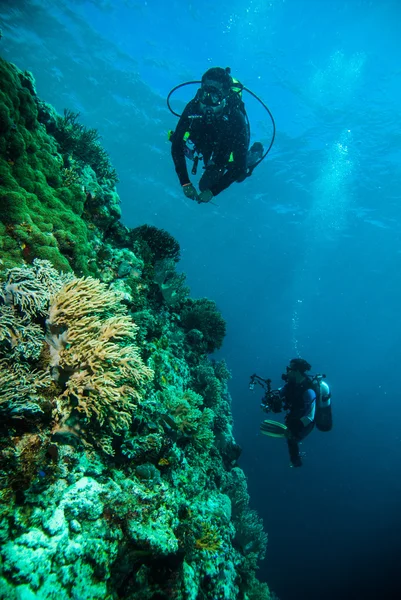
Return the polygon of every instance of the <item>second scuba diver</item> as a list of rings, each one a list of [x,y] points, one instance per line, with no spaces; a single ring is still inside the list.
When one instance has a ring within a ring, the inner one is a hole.
[[[200,203],[206,203],[230,186],[234,181],[241,182],[251,174],[253,165],[260,161],[264,150],[261,142],[255,142],[249,152],[250,133],[244,105],[241,96],[241,87],[236,87],[229,68],[213,67],[202,76],[201,85],[194,99],[187,104],[171,137],[172,145],[172,156],[177,174],[185,196]],[[199,183],[200,194],[189,179],[186,161],[186,157],[194,159],[194,167],[191,172],[195,175],[199,157],[203,158],[204,172]]]
[[[321,375],[310,376],[306,373],[311,369],[311,365],[305,360],[301,358],[296,358],[291,360],[282,379],[286,382],[284,386],[275,391],[270,389],[271,379],[265,380],[255,374],[251,376],[250,389],[257,383],[267,390],[261,406],[265,412],[271,411],[275,413],[281,412],[283,408],[288,411],[285,418],[285,425],[276,421],[264,420],[260,427],[262,433],[269,436],[282,438],[286,439],[292,468],[302,466],[302,460],[299,447],[299,443],[311,433],[315,426],[322,431],[330,431],[332,427],[331,393],[328,385],[323,380],[325,376]]]

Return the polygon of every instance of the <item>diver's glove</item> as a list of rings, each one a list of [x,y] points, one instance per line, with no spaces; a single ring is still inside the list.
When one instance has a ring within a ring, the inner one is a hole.
[[[196,189],[192,183],[187,183],[182,186],[183,191],[186,197],[193,200],[199,201],[199,197],[198,193]]]
[[[197,200],[199,204],[200,203],[207,203],[211,201],[213,197],[213,193],[208,189],[200,193]]]

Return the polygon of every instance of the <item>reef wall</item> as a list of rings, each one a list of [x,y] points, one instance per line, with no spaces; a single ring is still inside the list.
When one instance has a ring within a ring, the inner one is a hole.
[[[257,562],[264,557],[267,539],[258,515],[250,509],[245,476],[237,463],[240,451],[233,437],[227,366],[207,356],[222,345],[226,325],[213,300],[190,298],[184,275],[175,271],[180,253],[179,243],[166,231],[145,225],[130,230],[120,222],[119,198],[116,189],[117,176],[99,142],[98,133],[79,124],[79,115],[66,111],[62,117],[37,97],[33,76],[0,59],[0,542],[0,598],[10,600],[108,600],[221,599],[266,600],[271,597],[267,585],[256,580]]]

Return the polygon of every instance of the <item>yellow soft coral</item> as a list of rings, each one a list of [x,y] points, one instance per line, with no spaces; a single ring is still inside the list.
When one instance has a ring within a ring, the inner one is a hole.
[[[64,383],[65,389],[58,399],[58,408],[64,414],[73,408],[84,414],[89,424],[94,420],[116,434],[127,428],[131,421],[133,412],[140,401],[143,384],[153,376],[153,371],[144,364],[139,354],[135,340],[137,327],[128,315],[119,295],[101,282],[92,278],[82,278],[69,281],[53,298],[46,323],[47,327],[47,340],[52,350],[52,366],[60,381]]]
[[[200,538],[196,539],[195,546],[197,549],[209,552],[216,552],[221,546],[222,542],[221,537],[216,527],[213,526],[207,523],[202,523],[202,534]]]
[[[96,314],[103,314],[109,311],[115,314],[122,314],[126,312],[125,308],[120,302],[120,297],[115,291],[110,289],[103,283],[98,280],[91,277],[74,279],[66,283],[62,288],[55,296],[51,305],[47,322],[50,326],[53,324],[68,324],[74,319]]]

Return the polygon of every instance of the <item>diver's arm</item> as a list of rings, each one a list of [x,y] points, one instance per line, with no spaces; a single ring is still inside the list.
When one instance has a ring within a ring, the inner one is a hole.
[[[244,116],[242,112],[238,111],[233,121],[232,126],[237,132],[235,136],[232,150],[233,156],[233,161],[226,172],[210,189],[214,196],[218,195],[222,191],[230,186],[236,180],[246,173],[247,163],[248,141],[248,131]]]
[[[287,388],[288,390],[288,384],[286,383],[285,385],[279,388],[278,387],[279,394],[281,399],[285,399]]]
[[[300,420],[305,427],[314,421],[316,405],[316,392],[312,389],[308,389],[303,393],[304,407],[305,405],[304,416]]]
[[[184,151],[185,142],[184,141],[184,136],[190,126],[190,122],[188,116],[193,113],[193,101],[190,101],[185,108],[180,118],[176,129],[173,135],[171,152],[176,172],[178,176],[181,186],[183,186],[190,183]]]

